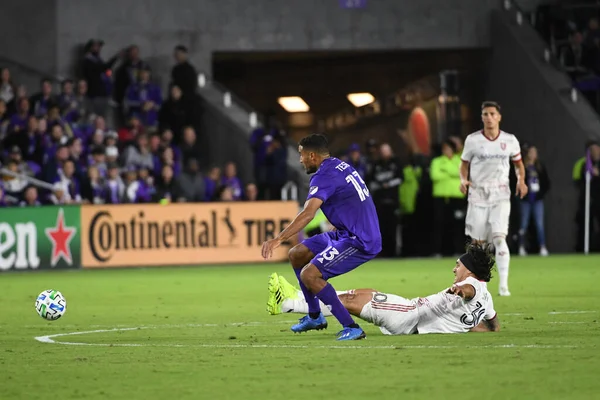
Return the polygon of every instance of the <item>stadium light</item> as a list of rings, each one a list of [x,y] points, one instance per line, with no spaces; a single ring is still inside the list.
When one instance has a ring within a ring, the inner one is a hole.
[[[361,107],[369,104],[374,102],[375,100],[374,96],[370,93],[366,92],[364,93],[351,93],[347,95],[348,100],[356,107]]]
[[[306,102],[302,98],[298,96],[290,96],[288,97],[279,97],[278,102],[286,111],[290,113],[301,112],[307,112],[311,109]]]

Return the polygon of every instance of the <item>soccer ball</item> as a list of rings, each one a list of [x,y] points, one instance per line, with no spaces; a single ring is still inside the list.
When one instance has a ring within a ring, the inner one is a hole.
[[[60,292],[56,290],[46,290],[39,294],[36,300],[35,305],[36,310],[41,317],[47,320],[56,320],[63,316],[66,311],[66,300]]]

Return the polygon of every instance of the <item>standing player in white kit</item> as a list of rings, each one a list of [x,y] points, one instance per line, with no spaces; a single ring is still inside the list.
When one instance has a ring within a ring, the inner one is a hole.
[[[483,130],[471,134],[466,138],[463,152],[461,156],[462,162],[460,170],[461,190],[464,194],[468,194],[468,205],[465,234],[474,241],[492,243],[495,247],[496,262],[499,275],[499,296],[510,296],[508,281],[510,254],[506,239],[508,233],[511,204],[511,190],[509,186],[510,161],[514,163],[517,177],[516,194],[522,198],[527,194],[528,190],[525,180],[525,169],[522,161],[519,142],[514,135],[500,130],[501,112],[500,106],[495,102],[487,101],[482,104],[482,119],[484,126]]]

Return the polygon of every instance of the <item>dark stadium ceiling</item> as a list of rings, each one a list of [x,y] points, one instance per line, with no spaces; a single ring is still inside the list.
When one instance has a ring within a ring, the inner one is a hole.
[[[384,95],[392,92],[419,78],[433,74],[445,69],[467,69],[475,67],[483,67],[487,59],[487,49],[479,50],[456,50],[376,52],[343,51],[331,52],[248,52],[214,53],[213,58],[213,74],[215,79],[238,95],[253,107],[262,113],[272,110],[281,116],[287,113],[277,104],[277,98],[283,96],[301,96],[308,104],[316,118],[325,116],[351,105],[346,98],[347,93],[369,92],[375,95]]]

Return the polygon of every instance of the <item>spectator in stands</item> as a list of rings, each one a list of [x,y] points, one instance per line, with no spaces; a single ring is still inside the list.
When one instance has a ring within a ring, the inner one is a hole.
[[[141,203],[147,203],[151,202],[153,197],[155,193],[154,181],[154,177],[149,173],[149,169],[144,166],[138,166],[138,180],[139,184],[138,191],[138,201]]]
[[[543,199],[550,187],[550,181],[545,167],[538,158],[538,152],[536,146],[523,146],[526,182],[529,190],[525,198],[520,200],[520,214],[519,245],[519,254],[523,256],[527,255],[526,246],[526,237],[532,216],[535,223],[540,255],[547,256],[548,252],[545,241],[544,215],[544,204]]]
[[[184,163],[185,168],[177,179],[178,186],[181,190],[179,201],[198,202],[204,201],[205,197],[204,179],[199,172],[199,168],[198,161],[194,158],[190,158]]]
[[[57,103],[57,97],[53,94],[52,81],[49,79],[42,79],[41,84],[41,91],[30,98],[31,105],[33,114],[39,117],[43,116],[47,114],[51,105]]]
[[[105,178],[108,172],[108,168],[106,164],[105,147],[102,145],[96,145],[92,147],[90,152],[91,158],[89,161],[89,168],[94,167],[97,169],[100,177]]]
[[[380,153],[380,147],[378,144],[377,140],[373,139],[369,139],[366,143],[366,155],[368,168],[371,164],[372,165],[379,159]],[[370,171],[367,171],[367,176],[369,172]]]
[[[177,199],[181,196],[178,186],[175,181],[172,167],[169,165],[164,165],[162,168],[161,173],[156,185],[156,191],[154,195],[154,201],[157,202],[164,200],[171,202]]]
[[[590,50],[583,46],[583,35],[579,32],[574,32],[569,35],[569,45],[562,48],[560,55],[560,59],[563,66],[572,79],[576,79],[589,74],[587,66],[590,61]]]
[[[193,159],[197,161],[199,166],[200,161],[201,153],[200,145],[197,139],[196,133],[193,127],[188,126],[183,129],[183,139],[181,143],[181,147],[182,159],[184,165],[187,165],[188,160]]]
[[[367,179],[367,183],[377,210],[382,238],[382,245],[383,249],[380,254],[384,257],[392,257],[396,255],[396,240],[399,217],[399,206],[398,191],[403,179],[402,168],[399,162],[393,153],[391,146],[384,142],[380,147],[379,159],[370,165]]]
[[[348,149],[347,155],[344,159],[351,165],[352,165],[362,178],[365,179],[366,177],[367,165],[367,161],[365,157],[361,153],[360,146],[356,143],[352,143]]]
[[[65,162],[69,159],[69,152],[68,147],[65,143],[61,143],[54,147],[54,154],[49,155],[48,160],[44,164],[42,171],[42,177],[44,181],[51,183],[56,182],[60,176],[61,171]]]
[[[93,112],[98,115],[105,116],[107,112],[109,95],[110,95],[107,84],[110,79],[107,73],[122,55],[122,51],[111,58],[106,62],[101,58],[100,53],[101,49],[104,44],[103,40],[90,39],[85,46],[85,55],[82,66],[82,70],[83,76],[87,83],[88,90],[87,95],[92,101]]]
[[[69,159],[75,164],[76,174],[79,177],[81,177],[86,166],[85,159],[83,155],[83,149],[82,140],[76,137],[72,137],[67,143],[69,150]]]
[[[182,99],[182,90],[176,85],[172,85],[170,89],[170,96],[161,106],[158,117],[160,130],[171,129],[174,133],[175,137],[174,139],[175,143],[181,143],[182,132],[187,124],[191,124],[190,111],[188,105]]]
[[[258,199],[258,190],[257,186],[253,183],[250,183],[246,185],[244,193],[244,200],[247,201],[257,201]]]
[[[124,195],[122,201],[124,203],[138,203],[138,197],[139,183],[138,178],[137,169],[135,165],[130,165],[125,168],[124,175]]]
[[[433,209],[436,226],[434,233],[433,250],[436,256],[460,254],[464,250],[465,239],[464,235],[465,197],[460,190],[460,169],[461,161],[460,157],[456,152],[454,142],[449,139],[441,145],[442,155],[431,160],[430,177],[433,184]]]
[[[233,200],[241,200],[243,195],[243,186],[241,180],[237,176],[237,168],[235,162],[228,162],[224,168],[224,175],[221,181],[221,185],[224,186],[230,187],[232,191]]]
[[[77,99],[77,96],[74,91],[74,85],[72,79],[67,79],[62,82],[62,89],[61,93],[58,97],[57,101],[60,108],[60,112],[63,119],[67,122],[76,124],[80,121],[81,117],[79,114],[79,110],[80,106]]]
[[[5,195],[9,196],[16,199],[20,198],[25,188],[28,184],[28,181],[24,177],[20,176],[15,176],[3,175],[3,184]],[[6,164],[9,171],[15,174],[19,174],[19,163],[12,159],[8,159]]]
[[[86,79],[80,79],[77,83],[77,92],[76,97],[78,108],[78,112],[79,118],[78,122],[81,124],[88,124],[92,116],[93,108],[92,102],[88,96],[88,85]]]
[[[60,125],[65,135],[69,138],[74,136],[73,131],[69,123],[63,119],[60,113],[60,108],[57,103],[51,103],[48,110],[47,122],[50,129],[55,125]]]
[[[154,165],[153,156],[151,152],[149,146],[147,134],[143,133],[137,136],[135,144],[132,144],[127,147],[123,155],[123,162],[125,166],[130,165],[143,166],[150,169],[152,172],[154,169]]]
[[[161,150],[161,137],[157,132],[150,134],[149,141],[149,147],[150,151],[155,157],[158,161],[159,154]]]
[[[217,192],[221,185],[221,171],[219,167],[213,166],[207,175],[204,179],[205,187],[205,201],[217,201]]]
[[[109,164],[114,163],[118,163],[119,153],[118,148],[115,146],[107,146],[105,147],[106,151],[105,153],[106,157],[106,163]],[[132,165],[134,164],[129,164]]]
[[[12,146],[8,154],[8,160],[14,161],[17,166],[17,172],[20,174],[26,175],[30,177],[34,177],[35,173],[23,158],[22,156],[22,152],[19,146]]]
[[[168,147],[173,150],[174,162],[179,163],[182,157],[180,147],[173,142],[174,137],[173,130],[167,129],[162,132],[161,137],[161,141],[160,146],[164,148]],[[178,168],[175,172],[176,176],[181,169]]]
[[[173,85],[177,85],[182,91],[184,101],[190,103],[195,95],[198,83],[198,75],[194,67],[188,62],[188,49],[182,45],[175,46],[174,57],[177,63],[172,69],[171,76]]]
[[[123,199],[125,189],[124,184],[119,174],[119,168],[117,163],[107,163],[107,176],[106,183],[105,202],[108,204],[120,204]]]
[[[16,90],[11,78],[10,70],[6,67],[1,69],[0,74],[0,100],[4,101],[5,105],[9,103],[14,99],[16,94]]]
[[[16,133],[26,128],[29,115],[30,111],[30,102],[26,97],[22,97],[17,100],[17,110],[16,114],[12,115],[8,128],[8,133],[12,132]]]
[[[7,104],[8,113],[12,116],[13,115],[19,111],[19,100],[22,98],[28,98],[27,88],[23,85],[19,85],[16,91],[16,95],[13,97],[12,101]]]
[[[49,196],[50,203],[56,205],[60,205],[71,204],[71,199],[68,193],[63,186],[61,182],[56,182],[53,187],[53,189]]]
[[[7,104],[4,100],[0,99],[0,140],[2,140],[6,135],[8,131],[8,127],[10,123],[10,116],[8,112]]]
[[[276,135],[270,143],[266,150],[265,163],[267,169],[266,178],[267,176],[268,189],[264,200],[281,200],[282,190],[287,181],[287,149],[283,137],[280,135]],[[234,187],[234,198],[239,201],[241,198]]]
[[[98,167],[95,165],[93,165],[88,168],[87,173],[87,179],[83,181],[82,189],[82,193],[83,201],[90,204],[104,204],[106,199],[106,188],[100,175]]]
[[[41,203],[38,198],[38,191],[36,187],[32,185],[30,185],[25,188],[23,196],[23,200],[19,203],[19,206],[24,207],[31,206],[29,207],[34,207],[41,206]]]
[[[10,148],[16,146],[18,147],[26,160],[32,161],[41,166],[43,158],[43,146],[42,141],[43,137],[39,134],[38,129],[39,123],[37,117],[31,116],[28,118],[26,131],[21,133],[14,133],[5,138],[4,144],[6,148]]]
[[[54,183],[60,183],[65,193],[70,200],[70,203],[81,203],[82,198],[81,195],[81,189],[79,181],[75,175],[75,165],[72,161],[67,159],[64,163],[58,175],[59,175]]]
[[[125,105],[128,110],[128,114],[138,116],[145,127],[152,127],[156,128],[158,125],[158,113],[162,104],[162,93],[160,87],[150,81],[151,73],[149,67],[143,67],[140,72],[139,81],[134,83],[128,87],[126,94]]]
[[[217,200],[219,201],[226,202],[235,201],[234,194],[232,188],[227,186],[221,186],[217,194]]]
[[[147,64],[142,61],[140,57],[139,47],[136,45],[130,45],[126,51],[126,58],[116,70],[115,74],[113,98],[117,104],[121,106],[125,97],[128,87],[138,82],[141,70],[147,67]]]
[[[68,140],[64,133],[61,125],[54,125],[50,131],[50,136],[48,137],[44,147],[45,147],[45,153],[43,162],[48,163],[52,159],[56,152],[59,146],[65,145]]]
[[[254,156],[254,176],[258,185],[259,197],[262,201],[265,199],[269,190],[269,183],[267,177],[267,173],[266,158],[267,150],[272,141],[274,136],[278,133],[277,129],[271,129],[268,127],[271,123],[270,112],[266,117],[267,120],[265,128],[259,127],[254,130],[250,138],[250,143]]]
[[[179,176],[181,169],[181,165],[175,160],[174,155],[173,149],[170,147],[163,147],[158,160],[158,162],[154,161],[154,173],[156,176],[160,175],[162,170],[165,165],[169,165],[172,169],[173,173],[175,177]]]
[[[138,136],[145,132],[144,128],[138,116],[132,115],[129,119],[128,125],[118,130],[119,141],[124,145],[127,145],[134,142]]]

